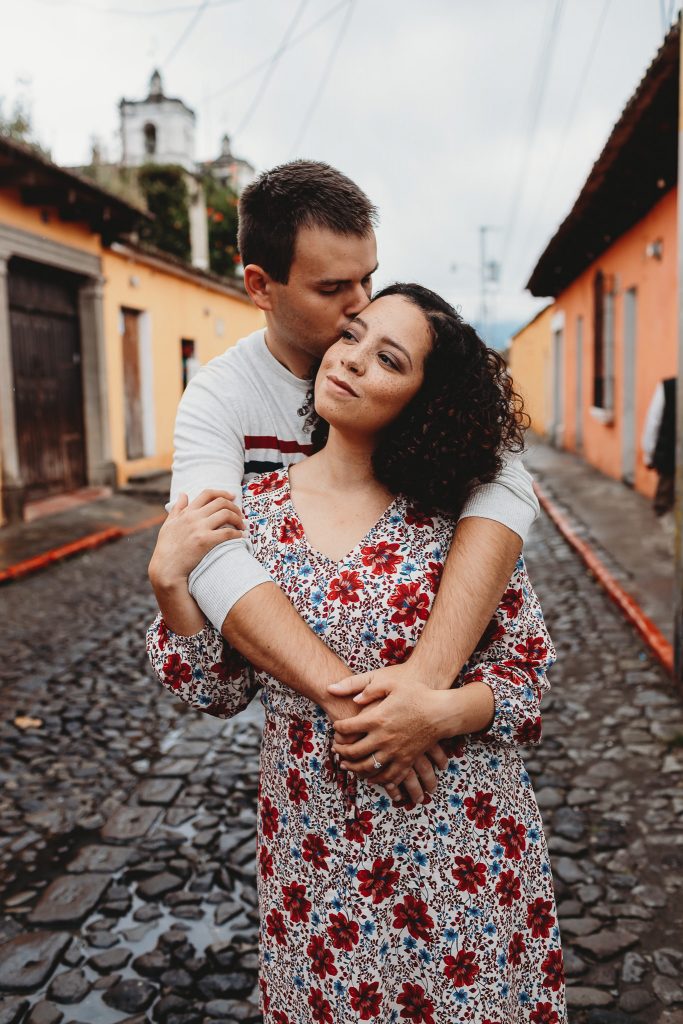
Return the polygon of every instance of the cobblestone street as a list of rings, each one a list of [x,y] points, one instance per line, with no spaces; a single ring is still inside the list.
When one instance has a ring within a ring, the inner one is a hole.
[[[154,613],[145,575],[154,532],[148,531],[0,589],[0,612],[5,631],[2,643],[3,715],[0,738],[0,853],[3,911],[0,920],[0,1024],[109,1024],[153,1021],[170,1024],[257,1020],[257,922],[254,847],[259,705],[229,724],[178,707],[150,676],[144,650],[144,629]],[[565,953],[571,1024],[683,1024],[683,700],[546,519],[534,528],[526,556],[559,654],[550,696],[544,704],[544,742],[528,759],[551,848]]]

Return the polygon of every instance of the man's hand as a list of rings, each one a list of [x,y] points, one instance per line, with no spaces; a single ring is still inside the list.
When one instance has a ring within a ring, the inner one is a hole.
[[[414,680],[406,666],[393,666],[371,673],[350,677],[330,686],[329,691],[337,696],[356,694],[354,701],[363,707],[363,712],[352,720],[335,721],[335,750],[341,758],[341,766],[386,787],[392,797],[403,782],[411,799],[417,801],[413,768],[425,790],[432,792],[438,783],[433,767],[444,769],[448,760],[438,741],[442,735],[442,694]],[[361,740],[356,739],[359,732],[366,733]],[[382,765],[381,770],[374,767],[376,761]]]

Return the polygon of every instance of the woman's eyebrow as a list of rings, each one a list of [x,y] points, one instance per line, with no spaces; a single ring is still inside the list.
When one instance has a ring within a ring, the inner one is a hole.
[[[379,340],[397,349],[403,353],[409,362],[411,369],[413,366],[412,359],[405,347],[388,336],[384,336]],[[351,323],[358,324],[366,331],[368,330],[368,324],[359,316],[355,316],[351,322]]]

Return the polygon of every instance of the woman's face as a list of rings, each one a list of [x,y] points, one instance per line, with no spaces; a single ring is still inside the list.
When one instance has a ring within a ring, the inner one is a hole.
[[[322,361],[315,383],[315,408],[318,414],[334,427],[368,435],[375,435],[396,419],[419,390],[423,381],[425,360],[432,346],[430,327],[422,311],[413,303],[400,295],[389,295],[373,301],[351,321],[339,340],[328,349]]]

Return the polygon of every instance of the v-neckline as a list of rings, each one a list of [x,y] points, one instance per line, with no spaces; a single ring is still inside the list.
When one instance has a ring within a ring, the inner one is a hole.
[[[363,547],[367,546],[368,542],[377,529],[388,519],[398,505],[401,499],[400,495],[394,497],[377,520],[343,557],[337,559],[312,546],[306,533],[306,529],[294,503],[292,495],[289,469],[286,469],[285,478],[286,499],[291,513],[301,531],[300,539],[312,555],[336,567],[342,566],[352,558]]]

